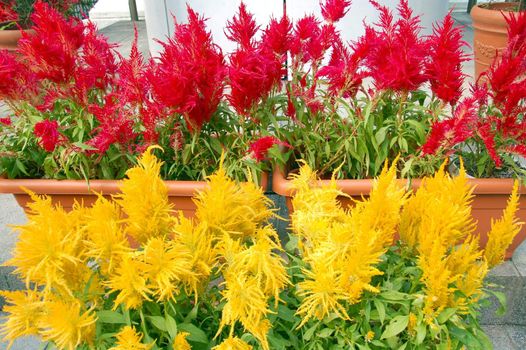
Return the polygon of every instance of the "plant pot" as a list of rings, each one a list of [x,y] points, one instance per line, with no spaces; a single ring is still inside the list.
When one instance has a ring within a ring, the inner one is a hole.
[[[507,24],[504,17],[510,15],[510,10],[516,9],[519,3],[488,3],[474,6],[471,11],[471,15],[473,23],[474,37],[473,48],[474,46],[475,72],[475,77],[478,78],[482,73],[486,71],[494,59],[496,55],[499,55],[506,46],[508,41],[507,32]]]
[[[472,207],[472,215],[477,224],[477,228],[476,233],[479,234],[481,246],[485,247],[487,240],[487,234],[490,230],[491,226],[491,220],[500,218],[506,206],[513,187],[513,179],[467,179],[471,186],[475,186]],[[367,197],[372,189],[373,181],[369,179],[357,180],[347,180],[336,180],[338,188],[356,200],[360,200],[363,197]],[[291,202],[293,194],[290,181],[286,178],[283,171],[276,169],[273,174],[272,188],[274,192],[285,197],[287,206],[290,214],[294,210]],[[510,259],[514,251],[526,238],[526,228],[523,227],[506,252],[506,259]],[[522,193],[517,214],[517,216],[522,222],[526,222],[526,187],[523,186],[520,192]],[[418,189],[421,183],[420,179],[411,180],[410,188],[414,190]],[[344,207],[352,205],[352,200],[341,196],[340,201]],[[329,184],[329,180],[321,180],[319,185]],[[401,184],[407,185],[407,180],[399,180]]]
[[[69,212],[75,202],[79,202],[89,206],[97,200],[97,192],[103,195],[107,198],[119,193],[119,181],[115,180],[92,180],[88,182],[84,180],[59,180],[37,179],[10,179],[0,178],[0,193],[9,194],[13,194],[19,205],[27,212],[27,205],[31,200],[30,196],[23,190],[26,189],[41,195],[49,195],[52,199],[53,203],[59,204]],[[206,186],[206,181],[165,181],[168,191],[169,202],[173,204],[175,210],[179,210],[183,212],[186,217],[194,217],[196,206],[192,199],[196,192],[204,190]],[[266,189],[268,178],[267,173],[262,173],[262,188]]]
[[[14,30],[8,29],[4,30],[0,30],[0,49],[6,49],[10,51],[14,51],[16,50],[18,46],[18,42],[22,36],[22,31],[13,29]]]

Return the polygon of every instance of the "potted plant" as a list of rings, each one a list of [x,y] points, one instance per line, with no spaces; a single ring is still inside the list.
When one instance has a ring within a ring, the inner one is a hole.
[[[240,181],[252,180],[261,183],[265,180],[261,170],[267,169],[266,152],[275,143],[274,138],[265,137],[269,122],[269,102],[280,83],[284,53],[276,51],[271,44],[279,40],[282,33],[280,21],[274,20],[259,39],[252,38],[258,30],[254,22],[251,37],[238,32],[237,23],[250,17],[243,5],[228,30],[229,36],[239,43],[239,49],[226,61],[221,51],[214,43],[202,17],[188,8],[188,24],[177,24],[173,37],[163,44],[164,50],[158,59],[144,60],[134,44],[129,58],[120,57],[93,25],[67,19],[45,4],[38,1],[32,18],[34,34],[24,34],[16,54],[2,52],[2,97],[14,113],[11,117],[3,118],[0,127],[0,171],[7,178],[0,181],[0,192],[14,194],[23,206],[30,199],[20,188],[24,187],[42,194],[54,194],[53,199],[70,208],[75,200],[93,201],[92,189],[107,195],[117,190],[115,179],[121,178],[140,152],[150,145],[160,145],[164,151],[156,151],[163,161],[162,175],[165,180],[177,180],[168,184],[170,196],[174,201],[183,200],[176,206],[190,214],[195,206],[191,199],[193,193],[204,186],[203,180],[215,170],[223,152],[227,157],[224,166],[228,174]],[[260,80],[253,78],[250,69],[257,70]],[[42,43],[55,43],[55,45],[42,47]]]
[[[480,211],[485,216],[491,216],[504,206],[512,187],[513,177],[524,178],[526,174],[524,159],[526,152],[524,120],[526,96],[525,85],[526,66],[516,62],[523,62],[526,58],[526,47],[525,34],[526,12],[519,12],[506,18],[509,36],[508,43],[501,53],[500,57],[496,57],[484,74],[485,79],[479,79],[472,89],[472,95],[461,101],[462,108],[448,118],[434,123],[422,152],[428,154],[440,154],[450,157],[458,164],[459,158],[463,160],[470,175],[475,178],[469,181],[476,184],[474,206],[474,211]],[[525,238],[525,233],[521,231],[511,248],[520,244]],[[524,218],[526,207],[522,197],[519,205],[520,217]],[[490,227],[490,221],[481,216],[478,223],[486,229]],[[525,193],[523,187],[520,193]]]
[[[323,178],[336,177],[338,188],[347,194],[340,200],[346,205],[363,196],[367,196],[372,188],[371,178],[377,175],[384,161],[400,156],[399,176],[413,179],[407,183],[415,189],[420,185],[419,178],[434,171],[450,153],[429,152],[430,141],[441,126],[452,122],[443,120],[467,118],[472,112],[478,94],[461,99],[464,77],[460,65],[468,58],[462,51],[462,34],[449,15],[436,27],[432,36],[425,38],[418,37],[418,19],[412,15],[406,2],[402,1],[399,8],[399,20],[394,20],[393,14],[385,7],[378,5],[381,20],[377,27],[366,27],[366,34],[349,48],[345,47],[337,36],[326,44],[322,39],[331,37],[329,17],[326,24],[321,26],[307,17],[303,23],[312,33],[305,39],[299,37],[306,31],[297,24],[295,31],[297,52],[292,49],[292,81],[288,89],[288,119],[280,122],[282,126],[277,132],[280,138],[292,146],[284,155],[285,168],[276,168],[273,179],[273,191],[287,197],[289,211],[294,210],[291,203],[293,192],[287,173],[299,167],[298,159],[304,160]],[[511,190],[512,180],[504,180],[501,197],[496,196],[492,186],[476,179],[470,181],[477,183],[473,214],[479,223],[478,230],[483,246],[491,224],[489,210],[501,211]],[[509,108],[522,108],[523,100],[520,80],[514,83],[512,75],[509,81],[499,81],[502,91],[500,98],[507,101]],[[509,258],[516,247],[525,239],[526,232],[520,232],[507,254]],[[328,63],[322,63],[322,51],[332,47],[332,55]],[[466,160],[478,162],[484,162],[479,153],[470,153]],[[432,93],[429,97],[421,88],[427,82]],[[505,95],[514,90],[516,99]],[[452,135],[446,133],[441,135],[449,139]],[[521,203],[520,217],[525,213]],[[312,56],[310,52],[316,52],[318,56]],[[522,77],[520,71],[514,77]],[[481,197],[486,192],[490,197]],[[523,28],[519,23],[515,28]]]
[[[507,36],[508,24],[505,18],[510,16],[510,14],[514,12],[526,10],[526,2],[522,0],[513,2],[497,2],[493,1],[476,5],[471,10],[471,16],[473,21],[474,37],[473,45],[475,58],[475,77],[479,77],[482,73],[486,71],[496,55],[497,55],[506,47],[508,35]]]
[[[35,4],[37,0],[7,0],[0,3],[0,49],[15,50],[18,42],[22,35],[21,30],[27,30],[31,25],[31,16],[33,12]],[[79,15],[78,9],[83,9],[90,8],[95,4],[97,0],[43,0],[52,6],[58,11],[66,16]]]
[[[475,224],[470,216],[470,188],[463,173],[453,180],[442,169],[415,193],[409,195],[396,180],[396,167],[384,168],[370,195],[349,212],[338,206],[336,185],[319,189],[312,171],[305,165],[294,180],[297,191],[294,199],[293,232],[287,246],[287,260],[276,231],[266,222],[274,214],[264,193],[252,184],[240,184],[228,178],[223,167],[209,178],[206,188],[194,197],[198,206],[195,220],[173,215],[159,171],[162,165],[148,149],[121,184],[122,193],[111,201],[100,197],[92,207],[76,206],[70,213],[52,205],[49,198],[34,195],[28,223],[17,227],[20,234],[11,259],[6,264],[14,266],[16,274],[26,282],[28,289],[23,291],[4,291],[6,319],[0,327],[0,333],[8,343],[26,335],[35,335],[60,350],[81,349],[215,349],[291,349],[369,347],[418,349],[422,348],[491,349],[492,345],[478,323],[478,314],[490,293],[502,294],[487,289],[484,280],[489,268],[502,262],[505,247],[521,227],[514,215],[518,198],[516,185],[502,218],[495,223],[487,249],[481,250],[472,229]],[[132,248],[126,235],[131,236],[139,244]]]

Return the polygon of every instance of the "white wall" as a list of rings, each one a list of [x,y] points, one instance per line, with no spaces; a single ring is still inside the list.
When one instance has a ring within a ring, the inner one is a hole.
[[[99,0],[92,10],[90,12],[90,17],[95,18],[123,18],[130,19],[130,14],[129,9],[128,0]],[[136,4],[138,9],[139,15],[143,16],[144,10],[144,4],[143,0],[136,0]]]

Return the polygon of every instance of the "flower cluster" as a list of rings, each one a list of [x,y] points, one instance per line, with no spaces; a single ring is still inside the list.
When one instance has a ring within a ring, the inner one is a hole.
[[[168,199],[166,186],[159,176],[163,164],[152,154],[153,146],[146,151],[120,184],[121,193],[110,200],[102,196],[89,208],[77,203],[70,212],[52,204],[51,198],[32,195],[28,223],[14,228],[21,234],[8,263],[26,284],[27,291],[1,292],[7,303],[0,333],[10,344],[19,337],[35,335],[63,350],[93,347],[104,349],[188,349],[206,346],[213,349],[300,348],[317,342],[323,349],[352,342],[364,346],[372,342],[379,346],[396,347],[404,342],[428,348],[451,343],[464,344],[480,332],[474,319],[483,295],[483,280],[489,268],[502,262],[505,250],[523,225],[517,221],[518,188],[516,184],[502,218],[493,222],[487,246],[483,251],[473,233],[475,225],[470,216],[471,192],[463,169],[458,177],[452,178],[441,168],[434,177],[426,178],[416,193],[408,193],[396,178],[396,164],[384,167],[369,196],[347,210],[338,204],[339,193],[333,179],[328,186],[318,186],[315,172],[305,164],[293,179],[295,195],[293,199],[292,233],[285,253],[276,231],[267,221],[275,214],[261,189],[250,183],[237,183],[226,176],[223,166],[208,179],[206,187],[194,197],[197,208],[194,219],[175,212]]]
[[[488,70],[478,80],[472,88],[472,95],[464,98],[458,105],[451,117],[434,123],[428,138],[423,147],[424,154],[443,153],[447,155],[454,153],[463,157],[466,161],[469,169],[477,176],[495,176],[510,169],[518,169],[517,160],[512,157],[516,155],[526,157],[526,136],[523,119],[526,112],[526,64],[526,43],[524,39],[526,35],[526,13],[519,12],[516,14],[512,13],[506,19],[508,26],[508,43],[501,55],[495,58]],[[519,169],[519,175],[524,172]]]

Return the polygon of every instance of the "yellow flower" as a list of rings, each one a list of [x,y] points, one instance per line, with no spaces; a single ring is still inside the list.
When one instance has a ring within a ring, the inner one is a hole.
[[[127,233],[131,235],[138,243],[145,243],[149,238],[156,237],[164,237],[171,231],[174,221],[172,216],[173,212],[171,204],[168,202],[167,189],[166,185],[160,177],[160,168],[162,164],[152,153],[154,147],[150,147],[143,154],[139,160],[137,166],[128,170],[126,174],[127,178],[122,181],[120,188],[122,194],[115,197],[116,202],[120,205],[127,216],[125,220],[127,224]]]
[[[230,337],[226,339],[222,342],[222,343],[212,348],[212,350],[251,350],[254,348],[242,340],[236,337]]]
[[[116,340],[116,345],[109,350],[148,350],[152,348],[154,344],[143,344],[141,341],[144,336],[140,333],[136,332],[131,326],[124,326],[121,330],[116,336],[117,342]]]
[[[266,320],[266,316],[270,311],[267,304],[267,298],[254,277],[247,277],[246,275],[238,274],[236,275],[226,275],[224,284],[225,288],[222,292],[223,298],[226,302],[223,308],[222,317],[218,334],[227,325],[234,327],[236,321],[240,321],[245,329],[254,335],[260,342],[264,349],[268,349],[267,334],[271,324]]]
[[[185,338],[190,334],[186,332],[179,332],[176,337],[173,344],[173,350],[191,350],[191,346],[190,345]]]
[[[217,172],[208,177],[206,190],[200,192],[194,197],[194,201],[197,207],[196,216],[200,223],[205,225],[212,231],[214,236],[220,236],[225,233],[238,238],[250,237],[254,235],[257,227],[272,217],[273,211],[269,209],[270,201],[264,194],[262,190],[251,183],[242,184],[240,185],[228,178],[222,165]]]
[[[109,276],[109,280],[106,283],[113,293],[117,290],[118,294],[115,300],[113,309],[117,309],[122,302],[125,305],[127,309],[134,309],[140,307],[144,300],[150,300],[148,294],[152,293],[148,288],[144,275],[145,263],[139,260],[140,256],[136,256],[126,255],[119,266],[113,274]]]
[[[373,339],[374,341],[375,333],[372,331],[368,331],[365,336],[364,339],[365,337],[365,342],[368,343],[372,341]]]
[[[81,258],[82,234],[79,227],[78,217],[74,211],[68,215],[61,207],[53,207],[50,197],[42,197],[29,193],[34,202],[30,204],[30,211],[27,224],[16,227],[20,234],[11,259],[3,264],[16,267],[15,272],[24,278],[28,287],[31,281],[39,285],[44,285],[46,290],[50,290],[54,287],[59,286],[64,289],[68,289],[63,270],[65,265],[72,264],[76,266],[82,263]]]
[[[177,243],[173,241],[168,242],[161,238],[151,238],[144,247],[144,273],[148,280],[150,289],[159,301],[165,301],[169,299],[173,299],[179,292],[177,281],[182,280],[182,276],[186,274],[192,274],[191,267],[191,256],[182,244]]]
[[[490,268],[491,268],[501,263],[504,259],[504,255],[508,247],[512,242],[515,237],[520,231],[523,224],[517,219],[516,214],[518,208],[520,196],[519,193],[519,182],[515,181],[511,195],[508,201],[507,207],[504,210],[502,218],[491,223],[491,229],[488,235],[488,240],[484,254]]]
[[[86,255],[91,258],[96,260],[100,267],[101,272],[105,275],[111,274],[120,262],[125,254],[130,251],[129,243],[123,227],[120,208],[115,203],[100,196],[96,202],[89,210],[87,216],[86,235],[86,239],[84,243],[86,247]]]
[[[255,278],[263,292],[267,296],[273,296],[277,305],[281,291],[289,282],[287,272],[285,268],[283,259],[271,250],[278,248],[270,238],[264,236],[256,240],[254,244],[247,249],[241,251],[234,256],[231,266],[228,266],[227,273],[234,274],[241,274],[246,273]],[[265,231],[269,230],[274,231],[272,227],[267,227],[260,230]]]
[[[408,327],[407,327],[409,335],[414,335],[418,320],[417,316],[414,313],[410,312],[408,322]]]
[[[0,330],[0,334],[5,341],[10,341],[9,348],[16,338],[31,335],[38,335],[38,330],[37,325],[44,312],[41,293],[29,290],[27,291],[1,291],[0,295],[6,299],[6,303],[2,310],[9,315],[4,318]]]
[[[95,324],[97,319],[94,313],[89,310],[83,311],[78,301],[65,302],[56,300],[58,301],[45,301],[44,306],[45,312],[39,322],[40,334],[44,340],[54,342],[59,349],[73,350],[85,343],[92,344],[95,336]]]
[[[212,269],[215,263],[217,255],[217,251],[213,245],[213,241],[206,224],[195,224],[193,220],[186,218],[180,213],[179,223],[174,226],[174,240],[180,242],[191,258],[191,265],[189,269],[190,273],[183,273],[180,277],[188,294],[194,293],[196,301],[199,293],[203,285],[207,283]]]

